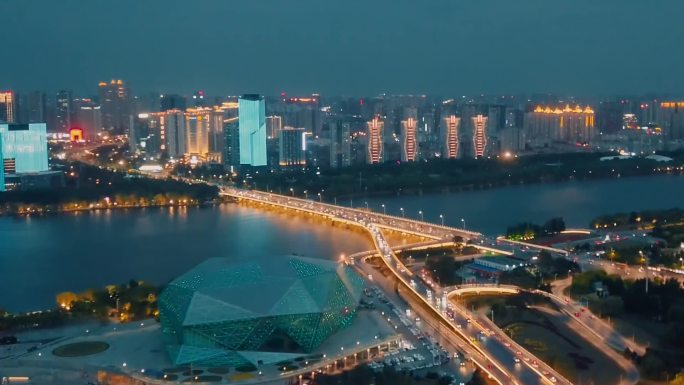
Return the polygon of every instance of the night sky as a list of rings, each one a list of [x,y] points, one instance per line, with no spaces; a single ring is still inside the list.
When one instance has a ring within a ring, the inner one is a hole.
[[[0,89],[41,90],[72,89],[81,93],[95,92],[97,81],[119,77],[129,81],[135,92],[187,92],[202,89],[210,94],[225,95],[252,92],[275,94],[280,92],[367,95],[379,93],[425,93],[449,96],[483,93],[551,92],[581,96],[655,92],[679,92],[684,90],[684,0],[234,0],[0,0],[1,30]]]

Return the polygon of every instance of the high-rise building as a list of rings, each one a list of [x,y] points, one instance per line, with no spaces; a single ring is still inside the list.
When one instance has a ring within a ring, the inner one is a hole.
[[[664,136],[671,140],[679,140],[684,139],[684,101],[669,101],[660,103],[660,106],[657,119],[662,128]]]
[[[560,142],[568,144],[583,143],[587,143],[591,142],[595,134],[595,117],[594,112],[590,107],[582,108],[579,105],[574,108],[567,106],[564,108],[556,107],[556,108],[537,106],[533,111],[526,113],[524,127],[526,132],[526,136],[531,145],[539,147],[555,142]]]
[[[281,167],[302,166],[306,164],[305,154],[306,150],[306,145],[305,128],[295,128],[286,126],[281,130],[279,138],[279,164]]]
[[[417,119],[410,117],[401,121],[401,143],[402,145],[401,160],[405,162],[413,162],[418,160],[417,124]]]
[[[239,127],[238,118],[234,117],[229,119],[224,120],[224,140],[223,163],[226,168],[236,167],[240,165],[240,151],[239,147],[240,143]]]
[[[161,151],[166,153],[169,157],[177,160],[183,157],[186,152],[186,132],[185,115],[183,111],[177,110],[170,110],[159,113],[159,120]]]
[[[480,114],[479,115],[472,117],[473,127],[473,138],[474,154],[476,158],[484,157],[486,153],[487,137],[487,124],[488,118]]]
[[[372,120],[367,122],[367,163],[372,164],[380,164],[383,160],[383,156],[384,144],[383,139],[384,123],[380,116],[376,115]]]
[[[0,122],[9,123],[15,122],[16,104],[15,95],[13,91],[8,90],[4,91],[0,91]]]
[[[77,128],[82,130],[82,140],[88,141],[92,141],[96,140],[97,136],[102,130],[101,112],[101,108],[90,99],[76,99],[71,103],[74,110],[73,117],[73,128]]]
[[[71,128],[72,108],[72,99],[71,92],[66,90],[59,90],[56,95],[56,106],[55,110],[56,126],[56,132],[65,133],[69,133]]]
[[[283,129],[282,122],[282,117],[277,115],[274,115],[266,117],[266,127],[269,140],[270,139],[277,139],[279,136],[279,132]]]
[[[187,107],[187,102],[185,97],[181,95],[173,94],[161,94],[160,97],[160,102],[159,106],[161,111],[176,110],[185,110]]]
[[[48,170],[48,157],[46,123],[14,124],[0,124],[0,137],[2,137],[2,146],[0,150],[5,175],[10,174],[42,172]]]
[[[131,125],[133,109],[129,94],[129,90],[122,80],[111,80],[109,83],[105,82],[100,82],[98,86],[99,90],[99,101],[102,113],[102,124],[104,129],[110,131],[115,134],[128,134]]]
[[[209,151],[209,134],[211,127],[211,108],[190,108],[185,111],[186,135],[186,156],[199,160],[204,160]]]
[[[330,146],[331,151],[330,158],[330,166],[334,168],[341,167],[345,167],[351,165],[351,145],[352,139],[351,128],[351,124],[347,121],[331,120],[329,123],[329,128],[331,141]]]
[[[267,166],[267,136],[265,120],[265,101],[263,96],[252,94],[246,94],[239,98],[239,124],[240,146],[240,163],[253,166]]]
[[[603,101],[599,103],[597,110],[596,118],[598,122],[597,126],[600,131],[605,134],[610,134],[619,132],[622,128],[623,106],[619,101]]]
[[[47,118],[46,97],[45,93],[38,91],[34,91],[29,94],[28,99],[28,123],[43,123],[47,122]]]
[[[443,143],[442,148],[442,157],[446,159],[455,159],[458,157],[459,143],[459,128],[461,119],[455,115],[448,115],[443,118],[443,128],[442,139]]]

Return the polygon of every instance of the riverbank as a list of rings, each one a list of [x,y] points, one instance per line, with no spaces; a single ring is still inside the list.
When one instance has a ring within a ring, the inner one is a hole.
[[[246,187],[299,196],[318,197],[324,201],[395,196],[412,196],[433,193],[454,193],[486,190],[510,186],[552,183],[567,181],[583,181],[669,174],[681,175],[684,171],[684,152],[667,153],[673,160],[665,164],[643,156],[626,159],[600,160],[603,156],[615,154],[609,153],[577,153],[527,156],[523,157],[448,160],[440,159],[409,163],[391,162],[374,165],[353,166],[339,169],[320,170],[315,167],[295,171],[272,173],[251,173],[248,178],[237,178],[237,184]]]
[[[11,191],[0,193],[0,215],[18,215],[83,211],[107,209],[156,207],[194,206],[207,203],[213,203],[219,200],[218,187],[202,184],[192,184],[170,179],[152,179],[78,163],[60,165],[64,170],[64,186],[41,190]]]

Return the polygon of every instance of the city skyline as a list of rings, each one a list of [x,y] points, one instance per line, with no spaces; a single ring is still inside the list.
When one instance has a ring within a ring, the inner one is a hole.
[[[18,59],[0,63],[0,82],[2,89],[72,89],[77,93],[93,93],[91,85],[105,78],[128,78],[135,93],[204,90],[211,94],[256,92],[272,96],[284,90],[294,94],[317,92],[324,94],[430,93],[439,95],[534,93],[555,92],[572,95],[610,95],[640,92],[676,92],[684,86],[684,80],[673,75],[684,53],[676,48],[684,31],[669,27],[676,24],[684,4],[670,0],[653,5],[633,0],[607,3],[584,0],[568,3],[534,0],[524,4],[493,0],[486,3],[457,3],[434,0],[422,3],[380,0],[372,4],[341,2],[316,3],[308,0],[296,7],[281,1],[237,3],[213,2],[188,12],[187,7],[175,7],[155,1],[116,7],[103,3],[53,3],[41,0],[2,3],[1,13],[14,16],[5,20],[8,30],[23,30],[22,39],[8,39],[2,45]],[[178,55],[179,50],[217,53],[199,61],[194,55]],[[249,57],[250,71],[241,70],[245,64],[241,57]]]

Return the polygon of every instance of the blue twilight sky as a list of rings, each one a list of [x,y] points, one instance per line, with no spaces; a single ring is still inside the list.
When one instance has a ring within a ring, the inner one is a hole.
[[[134,91],[185,92],[200,89],[222,95],[255,92],[274,94],[278,92],[366,95],[382,92],[452,95],[486,93],[552,92],[578,95],[683,91],[684,83],[684,0],[192,0],[0,0],[0,50],[0,88],[53,90],[67,87],[79,92],[94,92],[98,81],[117,77],[129,81]]]

